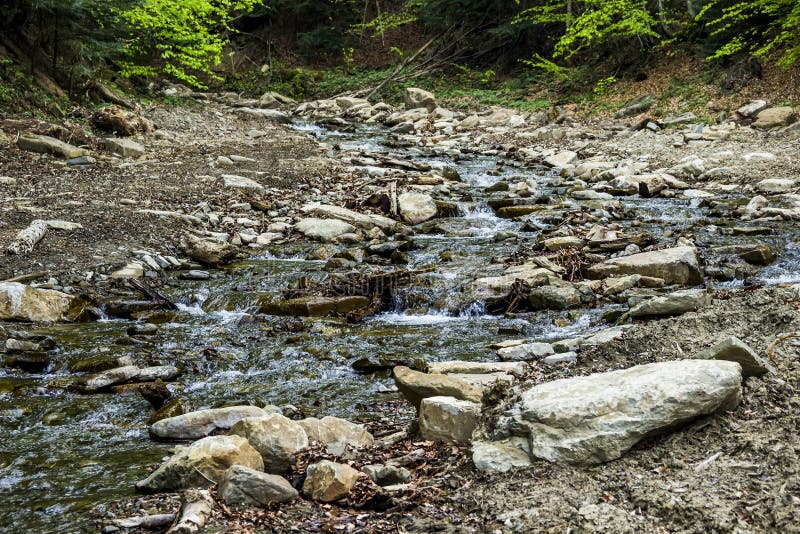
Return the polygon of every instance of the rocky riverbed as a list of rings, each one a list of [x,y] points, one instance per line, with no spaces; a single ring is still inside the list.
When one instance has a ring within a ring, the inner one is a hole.
[[[527,532],[533,530],[631,531],[795,531],[800,500],[797,448],[800,293],[798,124],[793,110],[755,101],[729,111],[717,125],[703,125],[690,115],[655,119],[637,107],[608,120],[582,121],[564,109],[527,114],[498,108],[467,115],[438,107],[432,94],[409,89],[405,109],[348,98],[297,104],[273,93],[252,101],[233,95],[185,94],[191,105],[146,110],[148,121],[122,110],[103,113],[122,131],[145,130],[136,138],[96,138],[74,122],[59,126],[5,118],[0,176],[4,199],[0,241],[0,307],[5,353],[0,373],[0,421],[6,437],[0,450],[0,525],[11,531],[115,531],[149,527],[187,532],[205,522],[210,530]]]

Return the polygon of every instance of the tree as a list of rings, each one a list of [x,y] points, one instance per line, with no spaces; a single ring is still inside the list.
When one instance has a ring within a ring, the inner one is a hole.
[[[228,41],[228,35],[233,32],[230,24],[235,15],[249,12],[262,3],[262,0],[143,0],[140,4],[122,12],[120,17],[129,25],[130,35],[125,46],[126,60],[121,62],[122,74],[129,77],[134,76],[152,77],[161,74],[168,75],[199,88],[207,88],[200,77],[206,76],[219,80],[212,72],[212,67],[219,65],[223,50]]]

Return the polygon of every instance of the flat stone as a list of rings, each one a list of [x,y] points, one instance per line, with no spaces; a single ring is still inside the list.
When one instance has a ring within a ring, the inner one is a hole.
[[[419,224],[431,219],[437,215],[438,209],[436,204],[432,197],[423,193],[408,192],[398,195],[398,208],[403,219],[410,224],[414,225]]]
[[[152,425],[149,430],[151,436],[155,439],[173,440],[196,439],[204,437],[218,431],[227,431],[236,423],[242,419],[249,417],[264,417],[269,414],[263,409],[258,407],[245,405],[194,411],[181,415],[161,420]]]
[[[368,231],[377,228],[388,234],[397,232],[403,228],[402,224],[390,218],[374,214],[366,214],[340,207],[326,204],[314,203],[305,205],[301,209],[302,212],[343,221]]]
[[[110,273],[110,277],[118,279],[129,278],[141,278],[144,274],[144,266],[141,262],[136,261],[127,263],[125,266]]]
[[[797,115],[792,107],[787,106],[768,108],[758,113],[755,122],[751,125],[756,128],[769,129],[787,125],[794,121],[796,119]]]
[[[555,353],[554,349],[552,345],[548,343],[527,343],[525,344],[499,349],[497,352],[498,357],[504,361],[524,361],[537,360]]]
[[[581,248],[585,245],[585,241],[579,237],[571,236],[566,236],[562,237],[556,237],[545,239],[542,244],[548,251],[556,251],[568,248]]]
[[[731,336],[698,355],[697,357],[703,359],[710,359],[732,361],[740,364],[742,368],[742,373],[743,377],[760,376],[774,371],[773,367],[769,364],[767,360],[758,355],[754,350],[745,343],[736,337]]]
[[[666,284],[695,285],[703,283],[703,277],[699,267],[695,249],[687,246],[683,246],[660,250],[641,253],[610,259],[590,267],[587,271],[587,275],[592,278],[601,278],[612,276],[635,274],[663,279]]]
[[[522,393],[520,400],[497,424],[499,430],[507,430],[513,435],[529,438],[531,457],[551,461],[582,465],[602,463],[619,458],[642,438],[703,416],[734,409],[741,400],[741,368],[738,363],[712,360],[680,360],[636,366],[628,369],[558,380],[538,385]]]
[[[415,371],[403,366],[393,368],[393,376],[398,389],[405,398],[419,410],[422,399],[429,397],[444,396],[453,397],[457,399],[480,403],[482,398],[483,388],[473,386],[465,381],[441,374],[428,374]]]
[[[306,237],[324,242],[333,240],[345,234],[354,233],[357,229],[352,225],[343,221],[335,219],[306,218],[297,222],[295,229]]]
[[[561,168],[574,164],[578,160],[577,152],[566,150],[558,153],[552,156],[545,158],[544,163],[550,167]]]
[[[297,422],[298,425],[303,428],[308,437],[309,441],[315,442],[319,442],[329,445],[335,443],[342,443],[357,448],[368,448],[373,445],[374,439],[372,435],[361,425],[343,419],[330,416],[326,416],[321,419],[313,418],[306,418]]]
[[[141,373],[140,369],[132,365],[107,370],[97,373],[88,377],[79,379],[76,383],[77,388],[84,393],[95,393],[109,388],[115,385],[121,384],[135,380]]]
[[[145,150],[144,146],[130,139],[122,138],[105,138],[105,148],[110,152],[123,157],[138,157],[145,154]]]
[[[289,502],[297,498],[299,494],[286,479],[278,475],[263,473],[241,465],[233,465],[225,471],[219,485],[218,492],[228,505],[250,507],[264,507],[273,503],[284,503]]]
[[[477,426],[481,408],[481,403],[457,399],[453,397],[442,396],[422,398],[419,414],[419,424],[420,434],[424,439],[451,442],[467,443],[471,441],[472,434]]]
[[[389,486],[407,483],[411,478],[411,472],[406,468],[389,465],[379,464],[373,465],[371,464],[362,466],[362,471],[369,476],[371,480],[380,486]]]
[[[559,353],[542,358],[542,362],[546,365],[556,365],[564,363],[573,363],[577,362],[577,353],[572,351],[567,352]]]
[[[239,189],[253,191],[264,191],[265,189],[263,185],[253,179],[241,176],[228,174],[221,175],[224,187],[234,189]]]
[[[29,134],[22,134],[17,141],[17,145],[20,149],[35,152],[52,154],[67,159],[71,159],[89,155],[89,151],[63,142],[55,138],[43,135]]]
[[[704,289],[690,289],[677,291],[667,295],[655,297],[641,302],[630,310],[631,317],[666,316],[679,315],[691,311],[695,311],[711,304],[711,295]]]
[[[521,375],[525,372],[527,365],[523,362],[469,362],[457,360],[453,361],[435,362],[430,363],[428,369],[429,373],[447,374],[474,374],[497,373],[509,373]]]
[[[260,313],[271,315],[294,316],[323,316],[336,313],[345,314],[357,310],[366,308],[372,303],[368,297],[360,296],[322,297],[311,296],[275,302],[266,302],[261,304]]]
[[[755,184],[755,189],[760,192],[770,194],[776,194],[789,192],[797,187],[797,181],[790,179],[786,179],[773,178],[769,179],[764,179]]]

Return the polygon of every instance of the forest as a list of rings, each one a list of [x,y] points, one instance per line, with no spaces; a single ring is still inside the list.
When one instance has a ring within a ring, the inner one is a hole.
[[[4,0],[0,19],[0,533],[466,533],[800,533],[800,0]]]

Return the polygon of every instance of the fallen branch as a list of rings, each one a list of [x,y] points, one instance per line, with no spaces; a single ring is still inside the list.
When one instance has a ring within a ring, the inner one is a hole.
[[[187,490],[184,495],[184,503],[182,507],[180,518],[177,523],[167,530],[167,534],[192,534],[200,531],[204,526],[212,510],[214,502],[208,490]]]
[[[43,220],[37,219],[31,222],[29,226],[19,232],[12,243],[7,247],[7,251],[12,254],[30,253],[35,246],[44,236],[48,227],[47,223]]]
[[[48,275],[50,273],[47,271],[39,271],[35,272],[17,276],[3,280],[2,283],[7,283],[20,282],[18,283],[26,282],[40,278]]]
[[[779,337],[772,343],[768,349],[767,353],[770,360],[773,364],[776,364],[774,357],[774,351],[780,343],[791,338],[800,337],[800,332],[794,332],[792,333],[785,334]]]
[[[177,305],[167,296],[160,292],[152,288],[148,285],[134,278],[128,280],[131,286],[132,286],[151,300],[160,304],[161,305],[170,309],[177,309]]]
[[[117,520],[112,523],[118,528],[131,529],[161,530],[172,524],[175,520],[177,514],[159,514],[155,515],[141,516]]]

